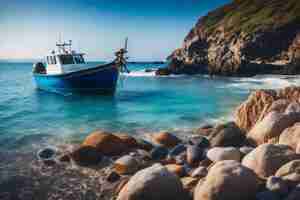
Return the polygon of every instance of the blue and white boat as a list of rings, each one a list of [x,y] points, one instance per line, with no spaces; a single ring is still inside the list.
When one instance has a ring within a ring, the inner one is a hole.
[[[57,43],[57,51],[52,51],[51,54],[45,57],[45,64],[41,62],[34,64],[33,70],[33,74],[37,87],[42,90],[53,92],[62,93],[85,92],[92,93],[96,92],[107,93],[113,93],[116,89],[117,84],[120,71],[125,70],[129,72],[126,67],[126,59],[125,55],[127,52],[127,40],[126,38],[125,47],[115,53],[116,59],[109,63],[100,65],[90,64],[85,62],[83,53],[78,53],[72,50],[72,43],[71,39],[68,43]]]

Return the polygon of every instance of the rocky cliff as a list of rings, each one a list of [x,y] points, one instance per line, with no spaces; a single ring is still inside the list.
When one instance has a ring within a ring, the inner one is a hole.
[[[208,13],[206,16],[201,17],[185,38],[182,47],[176,50],[169,56],[170,64],[168,68],[168,73],[206,73],[224,75],[252,75],[266,73],[293,74],[300,72],[300,0],[234,0],[233,2]]]

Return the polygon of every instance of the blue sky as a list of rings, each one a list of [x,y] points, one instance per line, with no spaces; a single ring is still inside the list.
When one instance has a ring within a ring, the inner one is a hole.
[[[109,60],[113,58],[113,52],[123,45],[124,38],[129,36],[129,48],[131,60],[162,60],[172,52],[175,48],[180,47],[184,37],[195,23],[200,16],[205,14],[210,10],[231,1],[229,0],[155,0],[150,1],[136,0],[34,0],[0,0],[1,4],[0,9],[0,59],[13,59],[22,58],[29,59],[42,57],[55,47],[55,42],[58,40],[60,32],[63,39],[67,40],[72,39],[74,44],[74,49],[79,49],[87,54],[88,59],[93,60]]]

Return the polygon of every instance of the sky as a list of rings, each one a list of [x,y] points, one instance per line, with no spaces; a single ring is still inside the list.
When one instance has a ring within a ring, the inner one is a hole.
[[[199,17],[204,15],[211,10],[231,1],[229,0],[153,0],[149,1],[143,0],[0,0],[0,59],[40,59],[55,48],[55,43],[59,40],[60,34],[62,39],[66,41],[72,40],[74,49],[86,53],[87,60],[102,60],[107,61],[113,59],[114,52],[124,45],[125,38],[128,37],[129,41],[128,47],[130,60],[139,61],[154,61],[163,60],[175,49],[181,46],[182,41],[191,28],[195,25]]]

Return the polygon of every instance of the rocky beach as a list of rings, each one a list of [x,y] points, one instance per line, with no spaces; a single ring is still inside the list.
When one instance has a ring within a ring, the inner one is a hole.
[[[235,109],[234,121],[221,124],[208,124],[194,130],[194,133],[183,138],[169,132],[150,133],[142,137],[134,137],[127,133],[113,133],[102,130],[94,131],[78,144],[64,145],[43,148],[33,153],[19,153],[12,155],[1,152],[1,168],[6,170],[0,173],[1,178],[0,199],[90,199],[149,200],[167,199],[194,200],[238,200],[242,199],[257,200],[293,200],[299,199],[300,177],[299,171],[300,163],[300,145],[299,141],[300,125],[300,87],[288,87],[280,90],[258,90],[251,93],[246,101]]]

